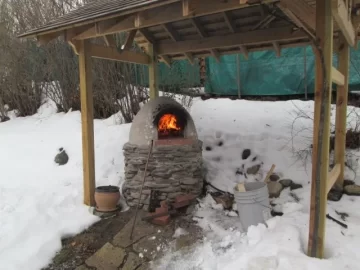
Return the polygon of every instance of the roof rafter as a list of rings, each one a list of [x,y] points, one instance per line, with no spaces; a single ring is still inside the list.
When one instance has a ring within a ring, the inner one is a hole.
[[[179,53],[190,52],[213,49],[230,47],[234,46],[247,45],[269,43],[276,41],[289,41],[293,40],[306,39],[308,36],[300,31],[294,32],[292,27],[280,27],[271,30],[265,29],[257,30],[244,33],[238,33],[227,35],[203,38],[198,40],[194,40],[182,41],[174,43],[164,43],[164,42],[156,44],[157,52],[159,55],[164,54],[175,54]]]

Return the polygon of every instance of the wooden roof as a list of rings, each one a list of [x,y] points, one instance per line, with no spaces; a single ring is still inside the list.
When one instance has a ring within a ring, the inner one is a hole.
[[[188,58],[191,62],[194,57],[201,57],[210,55],[218,59],[220,55],[240,52],[245,55],[253,51],[272,49],[279,55],[282,48],[306,45],[310,43],[309,35],[315,35],[315,0],[189,0],[97,0],[54,20],[43,26],[20,35],[20,37],[36,37],[41,41],[46,42],[61,35],[65,36],[66,40],[72,42],[91,38],[104,37],[108,47],[110,44],[109,39],[114,34],[122,32],[128,32],[128,43],[134,40],[141,46],[149,43],[153,44],[159,59],[168,63],[173,59]],[[305,33],[298,28],[306,29],[308,33]],[[145,59],[141,59],[140,63],[146,63]]]

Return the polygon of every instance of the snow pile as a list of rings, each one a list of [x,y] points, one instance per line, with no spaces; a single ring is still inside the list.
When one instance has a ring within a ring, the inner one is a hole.
[[[95,216],[91,215],[87,207],[83,205],[81,123],[80,112],[56,113],[56,106],[50,102],[46,102],[35,116],[21,118],[14,118],[10,121],[0,124],[0,228],[0,269],[9,270],[25,269],[30,270],[39,269],[51,262],[51,259],[61,247],[61,238],[79,233],[98,220]],[[95,136],[96,168],[95,167],[97,185],[106,184],[120,185],[123,177],[123,163],[122,146],[127,140],[130,125],[117,126],[113,124],[112,119],[94,122]],[[64,166],[59,166],[54,163],[54,158],[60,147],[64,148],[69,156],[69,162]]]

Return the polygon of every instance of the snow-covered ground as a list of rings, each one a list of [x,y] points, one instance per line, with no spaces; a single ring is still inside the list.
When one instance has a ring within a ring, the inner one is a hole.
[[[326,242],[326,260],[309,259],[306,254],[308,232],[311,160],[309,154],[307,160],[298,156],[305,157],[311,143],[312,119],[313,102],[290,101],[286,102],[233,101],[227,99],[207,100],[195,99],[190,109],[200,137],[204,142],[204,159],[208,169],[207,180],[224,189],[230,189],[233,183],[243,180],[234,172],[243,163],[241,155],[243,148],[251,149],[253,155],[263,162],[262,175],[275,163],[277,172],[284,178],[289,178],[298,183],[303,184],[304,188],[293,191],[301,201],[295,201],[289,190],[284,190],[280,198],[276,199],[279,208],[285,215],[268,220],[268,229],[263,225],[250,228],[247,234],[240,232],[239,217],[224,216],[224,210],[213,209],[214,203],[209,196],[202,202],[195,215],[206,232],[206,238],[193,249],[185,253],[170,254],[161,261],[160,269],[285,269],[360,269],[357,258],[360,248],[360,198],[344,196],[340,202],[329,202],[328,213],[340,219],[335,211],[349,213],[345,222],[349,227],[345,230],[332,221],[327,221]],[[13,119],[0,125],[0,270],[36,270],[46,265],[61,247],[61,237],[78,233],[98,220],[89,211],[82,203],[82,176],[81,125],[79,112],[57,113],[53,104],[46,102],[35,116]],[[95,120],[96,185],[106,184],[121,185],[123,177],[123,163],[122,146],[128,140],[129,124],[119,125],[115,116],[105,120]],[[360,183],[358,153],[352,152],[349,158],[357,174],[347,170],[347,178]],[[66,150],[70,158],[66,166],[55,166],[54,157],[61,146]],[[350,115],[349,125],[355,124]],[[206,147],[210,147],[212,151],[205,151]],[[243,165],[251,166],[251,162]]]

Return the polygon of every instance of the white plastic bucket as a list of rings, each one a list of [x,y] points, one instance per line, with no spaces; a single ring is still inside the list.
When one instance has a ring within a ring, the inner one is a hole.
[[[246,192],[240,192],[234,189],[234,198],[237,204],[237,208],[242,226],[245,231],[247,231],[248,227],[252,225],[257,225],[261,223],[265,224],[265,221],[271,217],[268,188],[266,183],[262,182],[253,182],[249,183],[244,184]]]

